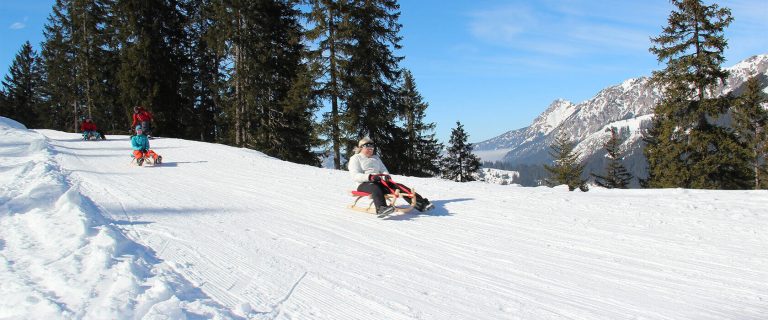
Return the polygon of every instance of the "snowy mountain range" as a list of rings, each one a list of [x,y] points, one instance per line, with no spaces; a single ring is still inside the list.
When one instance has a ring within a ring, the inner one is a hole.
[[[602,172],[606,153],[602,145],[610,138],[609,127],[618,127],[624,140],[621,148],[625,156],[624,165],[637,177],[647,177],[647,165],[642,150],[642,131],[650,125],[654,106],[661,100],[662,92],[658,86],[650,84],[650,77],[641,77],[626,80],[620,84],[603,89],[592,98],[578,104],[562,99],[556,100],[527,127],[510,131],[491,139],[475,144],[474,152],[485,161],[502,161],[511,164],[542,164],[552,162],[548,152],[557,134],[563,130],[570,138],[578,142],[576,151],[581,152],[582,160],[586,162],[585,172]],[[764,84],[768,87],[768,54],[761,54],[746,59],[729,68],[730,74],[725,85],[717,89],[716,94],[720,95],[732,92],[739,95],[742,85],[751,77],[760,73]]]

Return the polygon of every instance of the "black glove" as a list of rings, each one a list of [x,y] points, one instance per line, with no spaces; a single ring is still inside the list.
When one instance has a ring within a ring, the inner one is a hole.
[[[379,175],[375,175],[371,174],[370,176],[369,174],[369,181],[373,182],[390,181],[391,181],[391,177],[390,176],[385,174]]]

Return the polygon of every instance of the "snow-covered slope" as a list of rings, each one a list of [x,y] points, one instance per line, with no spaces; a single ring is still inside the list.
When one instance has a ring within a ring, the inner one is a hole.
[[[768,202],[765,191],[635,190],[596,189],[587,193],[569,192],[564,188],[527,188],[394,176],[397,180],[415,188],[433,201],[437,208],[428,214],[413,213],[381,219],[344,208],[352,199],[346,192],[354,187],[346,172],[315,168],[276,160],[251,150],[169,138],[150,141],[167,163],[158,167],[130,167],[128,136],[112,136],[106,141],[81,141],[78,134],[46,130],[28,131],[4,118],[0,120],[0,318],[21,319],[447,319],[762,319],[768,312]]]
[[[586,172],[594,171],[599,173],[604,167],[605,152],[603,145],[611,136],[605,129],[613,126],[623,130],[625,141],[621,149],[625,154],[625,165],[637,176],[646,177],[647,165],[641,149],[642,130],[650,125],[654,106],[661,100],[661,91],[659,87],[649,84],[649,79],[645,77],[628,79],[620,84],[603,89],[592,98],[577,104],[562,100],[556,100],[528,127],[507,132],[497,137],[475,144],[474,152],[484,160],[495,161],[499,160],[514,164],[539,164],[552,162],[548,152],[557,133],[564,130],[570,138],[578,142],[577,150],[582,152],[582,158],[587,163]],[[728,69],[731,74],[726,84],[717,90],[718,95],[732,92],[739,94],[745,81],[751,77],[760,74],[768,88],[768,54],[754,56],[738,63]]]

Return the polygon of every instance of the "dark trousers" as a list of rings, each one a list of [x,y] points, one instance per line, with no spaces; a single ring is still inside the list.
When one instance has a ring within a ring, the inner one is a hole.
[[[364,182],[359,185],[357,189],[359,191],[370,193],[376,208],[382,207],[387,205],[384,196],[385,194],[389,194],[398,189],[403,193],[409,193],[412,191],[408,187],[398,183],[392,182],[387,182],[388,187],[383,184],[379,182]],[[410,203],[412,198],[407,196],[403,196],[404,199]],[[418,194],[416,194],[416,200],[421,201],[422,197]]]
[[[143,131],[145,135],[149,136],[152,134],[152,130],[151,123],[148,121],[141,121],[140,123],[142,127]]]

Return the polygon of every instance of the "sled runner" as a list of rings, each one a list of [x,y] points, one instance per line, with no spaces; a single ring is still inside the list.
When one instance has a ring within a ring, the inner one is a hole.
[[[150,156],[145,156],[141,158],[136,158],[132,156],[131,164],[137,166],[142,166],[144,165],[149,166],[153,166],[160,165],[162,162],[162,156],[158,155],[156,159],[155,159]]]
[[[406,213],[412,210],[416,203],[415,190],[412,189],[411,192],[404,195],[411,197],[411,201],[410,205],[397,207],[395,204],[398,198],[402,196],[400,190],[394,190],[392,193],[383,195],[389,206],[393,206],[395,208],[395,212]],[[376,210],[373,201],[371,200],[367,207],[357,206],[358,202],[363,198],[367,198],[370,199],[370,193],[355,190],[350,192],[355,199],[353,203],[347,207],[356,211],[373,214],[376,214]]]
[[[83,140],[87,141],[91,140],[95,140],[104,139],[98,132],[94,131],[92,132],[84,133],[82,134]]]

